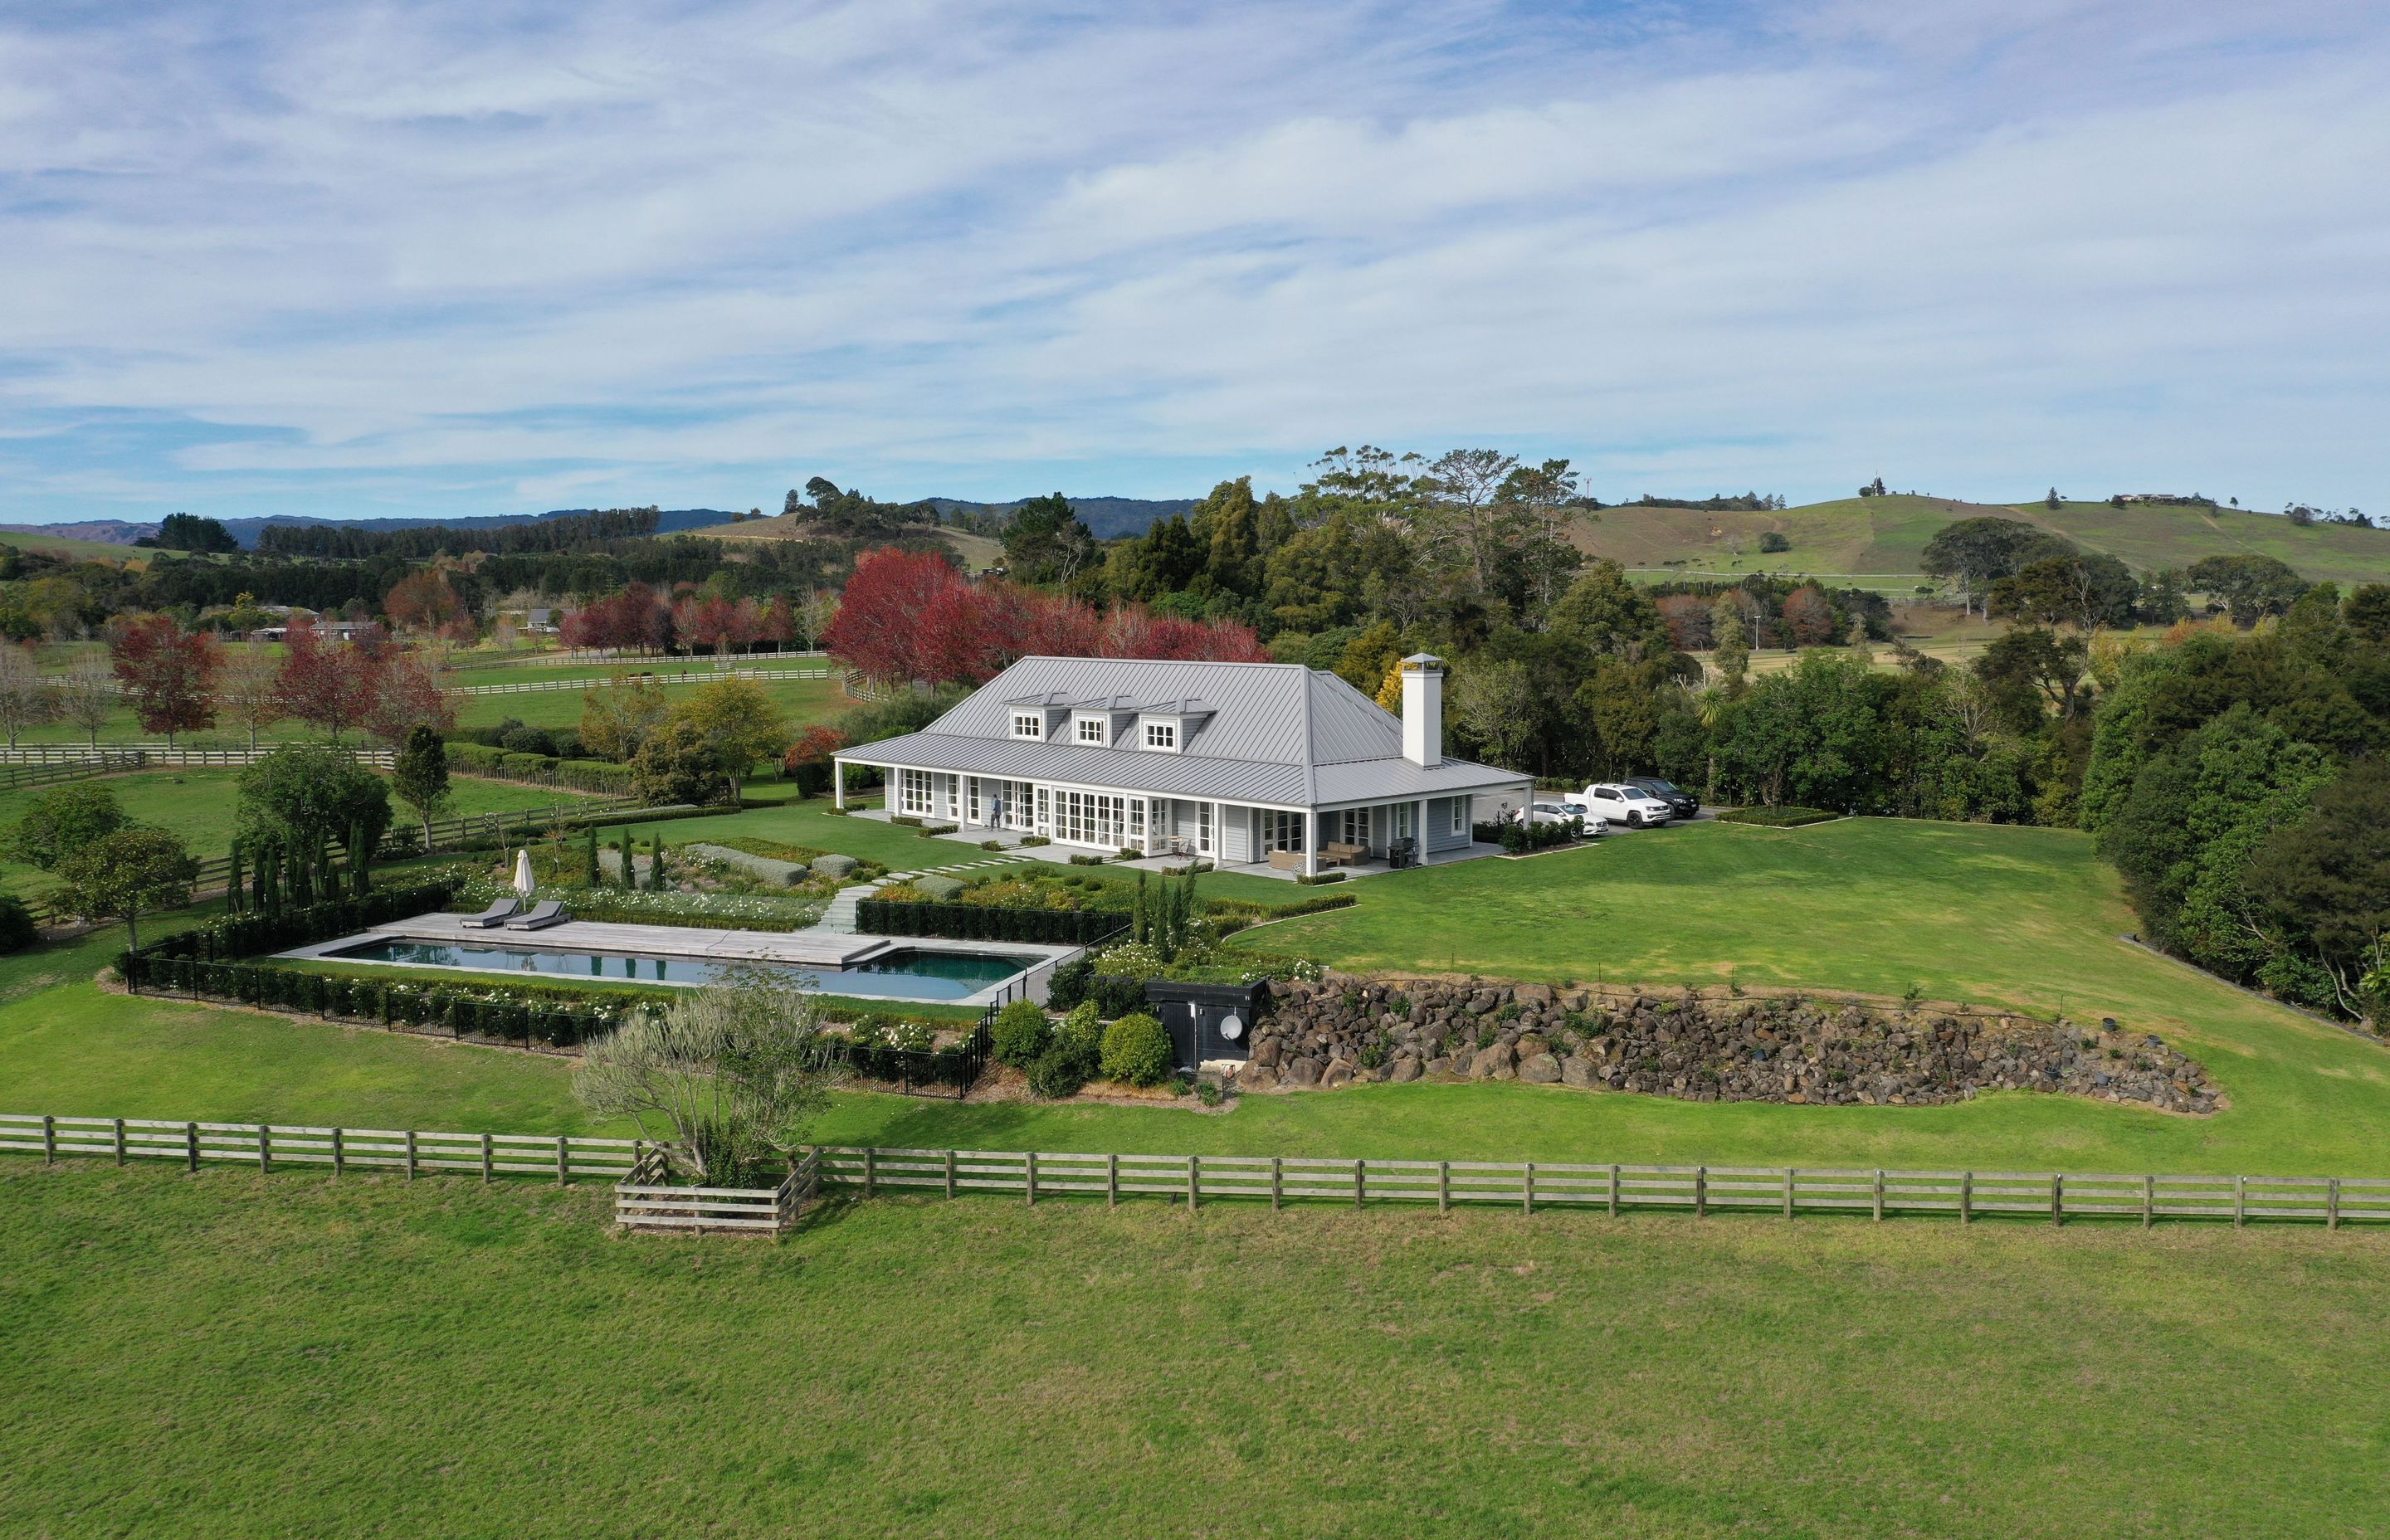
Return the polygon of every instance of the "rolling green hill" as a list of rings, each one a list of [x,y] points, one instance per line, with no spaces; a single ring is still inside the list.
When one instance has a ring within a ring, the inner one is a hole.
[[[1931,582],[1921,574],[1923,547],[1941,528],[1959,520],[1985,516],[2014,518],[2052,531],[2092,551],[2113,554],[2140,572],[2187,566],[2206,556],[2255,553],[2279,558],[2311,580],[2351,584],[2390,581],[2390,532],[2337,525],[2297,526],[2279,516],[2242,510],[2066,503],[2054,511],[2037,504],[1984,505],[1937,497],[1895,494],[1837,500],[1773,511],[1711,511],[1636,507],[1606,508],[1574,530],[1578,546],[1651,578],[1707,571],[1738,576],[1756,571],[1848,576],[1859,586],[1903,594]],[[1790,550],[1762,554],[1759,538],[1769,532],[1788,537]]]

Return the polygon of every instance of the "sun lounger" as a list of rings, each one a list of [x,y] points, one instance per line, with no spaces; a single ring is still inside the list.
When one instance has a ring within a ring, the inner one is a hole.
[[[505,928],[519,930],[537,930],[561,923],[571,918],[559,901],[542,901],[527,913],[507,920]]]
[[[517,899],[502,898],[492,903],[488,908],[477,914],[462,917],[459,922],[464,928],[495,929],[518,912],[520,905]]]

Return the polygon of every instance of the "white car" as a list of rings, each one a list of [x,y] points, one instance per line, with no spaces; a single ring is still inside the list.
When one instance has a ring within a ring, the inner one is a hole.
[[[1591,816],[1600,816],[1607,822],[1622,823],[1630,828],[1660,827],[1672,821],[1673,812],[1667,803],[1632,784],[1597,783],[1588,785],[1583,792],[1566,793],[1565,802]]]
[[[1581,821],[1585,837],[1597,837],[1607,832],[1607,822],[1601,817],[1588,813],[1585,809],[1563,802],[1539,801],[1510,814],[1511,822],[1561,825]]]

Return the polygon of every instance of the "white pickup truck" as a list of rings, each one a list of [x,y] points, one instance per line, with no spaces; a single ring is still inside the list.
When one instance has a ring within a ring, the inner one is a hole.
[[[1589,818],[1598,815],[1612,824],[1623,824],[1629,828],[1659,827],[1670,822],[1674,815],[1667,803],[1637,787],[1617,783],[1593,783],[1581,791],[1563,793],[1564,803],[1584,810]]]

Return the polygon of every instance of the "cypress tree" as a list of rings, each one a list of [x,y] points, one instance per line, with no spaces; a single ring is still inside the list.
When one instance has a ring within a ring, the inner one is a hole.
[[[651,840],[651,862],[649,884],[649,892],[665,892],[666,861],[664,842],[659,835]]]
[[[585,831],[586,864],[585,881],[587,886],[594,889],[600,885],[599,843],[596,828],[594,825]]]
[[[228,913],[239,913],[242,907],[243,867],[241,843],[236,839],[232,843],[228,853],[225,899]]]

